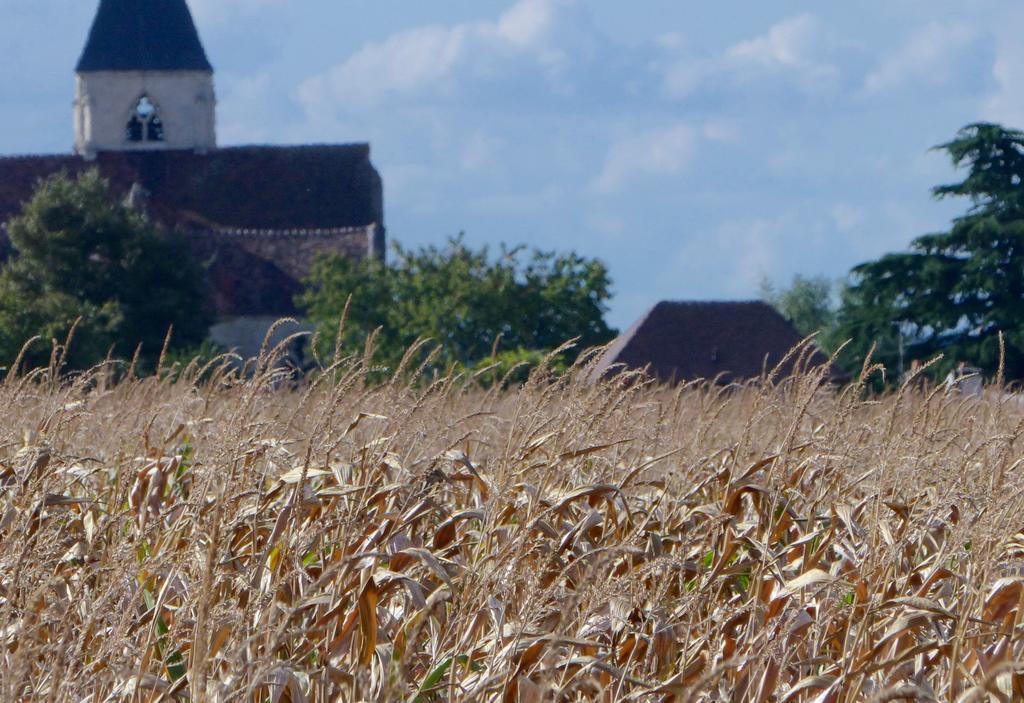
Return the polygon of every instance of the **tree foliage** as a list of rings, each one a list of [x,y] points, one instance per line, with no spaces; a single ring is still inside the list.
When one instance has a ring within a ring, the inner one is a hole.
[[[490,357],[481,359],[469,370],[483,388],[490,388],[502,383],[503,387],[525,384],[532,374],[543,366],[554,375],[562,375],[568,368],[565,358],[559,354],[553,355],[545,351],[520,349],[501,350]]]
[[[391,261],[355,260],[341,256],[322,257],[316,262],[298,301],[321,331],[321,339],[333,341],[350,295],[351,299],[341,343],[343,352],[362,352],[370,334],[379,329],[374,341],[377,361],[390,367],[396,366],[407,349],[418,340],[431,339],[439,347],[435,358],[438,365],[461,364],[469,366],[492,355],[497,343],[503,349],[532,351],[553,349],[569,339],[579,338],[579,348],[602,344],[614,337],[604,318],[610,293],[610,279],[603,263],[573,254],[560,255],[534,250],[502,248],[496,258],[485,248],[473,250],[457,237],[442,247],[432,246],[413,251],[394,246]]]
[[[934,188],[936,198],[965,197],[971,202],[968,211],[954,221],[949,231],[922,236],[912,241],[909,252],[889,254],[854,268],[839,311],[839,336],[853,341],[847,350],[847,360],[854,363],[863,358],[872,344],[878,344],[877,357],[895,371],[902,353],[904,363],[945,352],[945,367],[962,359],[991,372],[999,364],[998,332],[1006,334],[1006,373],[1009,378],[1024,378],[1024,195],[1021,184],[1024,173],[1024,133],[992,124],[978,123],[963,128],[952,141],[935,148],[946,151],[955,167],[966,169],[966,177],[960,182]]]
[[[771,305],[792,324],[801,335],[806,336],[818,333],[818,343],[828,348],[836,320],[836,308],[833,294],[834,282],[823,276],[805,277],[797,273],[788,287],[779,287],[767,280],[762,281],[761,288],[762,298]]]
[[[160,353],[169,327],[173,324],[175,344],[196,345],[205,338],[210,320],[205,297],[205,276],[180,240],[155,226],[145,214],[115,200],[108,183],[93,169],[74,180],[61,172],[43,181],[20,215],[7,224],[12,254],[0,274],[0,364],[11,362],[25,341],[35,335],[63,341],[76,319],[80,320],[67,360],[72,367],[84,368],[105,359],[108,354],[129,358],[140,343],[144,361],[152,361]]]

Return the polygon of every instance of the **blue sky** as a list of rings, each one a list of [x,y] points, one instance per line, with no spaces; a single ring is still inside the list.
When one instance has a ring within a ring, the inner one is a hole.
[[[783,282],[795,273],[841,276],[856,263],[902,247],[918,234],[943,228],[964,204],[934,202],[928,188],[956,177],[943,155],[928,151],[971,121],[990,120],[1024,128],[1024,6],[1008,0],[860,0],[854,3],[741,0],[699,4],[677,0],[472,0],[189,0],[217,77],[220,144],[369,141],[384,179],[389,232],[406,246],[440,242],[463,230],[471,243],[521,243],[600,256],[610,267],[617,291],[609,319],[622,327],[660,299],[731,299],[755,297],[763,275]],[[74,67],[97,3],[88,0],[0,0],[0,154],[70,151]]]

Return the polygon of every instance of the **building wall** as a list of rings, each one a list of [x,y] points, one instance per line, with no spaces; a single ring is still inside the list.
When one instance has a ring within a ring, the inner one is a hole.
[[[297,314],[294,298],[303,291],[303,281],[309,274],[314,260],[320,254],[336,254],[355,259],[362,259],[371,256],[371,243],[380,240],[382,233],[376,226],[319,230],[247,230],[193,231],[188,234],[189,245],[197,259],[207,265],[214,309],[220,319],[242,316],[287,316]]]
[[[209,336],[212,341],[227,350],[235,352],[245,360],[251,359],[259,356],[260,350],[270,331],[274,329],[274,334],[270,336],[267,349],[270,350],[290,336],[299,333],[311,334],[316,327],[307,321],[287,322],[273,328],[280,318],[271,316],[240,316],[222,320],[211,327]],[[303,338],[289,349],[286,357],[294,363],[302,361],[300,350],[308,344],[308,336]]]
[[[255,256],[273,262],[283,271],[295,280],[302,280],[309,274],[315,259],[323,254],[338,254],[356,259],[360,259],[383,254],[383,247],[378,241],[382,230],[374,225],[364,228],[347,228],[334,231],[308,232],[300,230],[291,235],[286,231],[235,235],[220,233],[214,234],[223,245],[233,245]],[[374,248],[382,249],[379,253]]]
[[[253,231],[194,233],[193,244],[200,256],[214,254],[210,272],[213,285],[214,302],[219,318],[209,331],[210,339],[223,348],[234,351],[245,359],[257,356],[268,332],[279,319],[294,313],[293,299],[301,290],[301,281],[308,275],[316,257],[323,254],[339,254],[357,259],[373,256],[383,258],[384,230],[372,224],[368,227],[315,231]],[[315,327],[303,319],[298,325],[289,323],[276,330],[270,342],[271,347],[295,332],[312,332]],[[289,350],[289,360],[301,367],[306,339]],[[271,281],[267,267],[284,274],[283,278]],[[260,300],[256,309],[247,303],[250,298]],[[239,264],[249,266],[247,271],[238,271]],[[278,310],[276,315],[266,313]]]
[[[76,78],[76,96],[74,112],[76,152],[90,157],[99,151],[144,151],[182,149],[204,151],[216,148],[215,121],[216,102],[212,73],[200,71],[104,71],[78,74]],[[127,141],[126,128],[132,112],[143,95],[149,96],[163,123],[164,141],[135,143]]]

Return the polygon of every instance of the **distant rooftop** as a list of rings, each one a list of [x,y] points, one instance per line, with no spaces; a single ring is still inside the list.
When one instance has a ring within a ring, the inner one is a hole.
[[[76,68],[76,72],[160,70],[212,71],[188,7],[185,0],[101,0],[86,46]]]
[[[701,379],[718,379],[721,383],[741,382],[759,377],[781,362],[803,339],[772,306],[760,301],[726,302],[698,301],[664,301],[657,304],[611,345],[600,361],[596,375],[604,376],[615,368],[646,369],[660,381],[671,383]],[[827,364],[829,359],[815,350],[809,359],[812,365]],[[792,357],[781,371],[783,378],[794,373],[796,359]]]

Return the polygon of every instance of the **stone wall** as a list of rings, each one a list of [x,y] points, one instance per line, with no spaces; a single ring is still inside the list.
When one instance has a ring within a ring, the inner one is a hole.
[[[384,230],[372,225],[368,227],[343,228],[316,230],[235,230],[195,231],[188,236],[196,258],[208,266],[215,313],[219,319],[230,319],[242,316],[290,316],[299,313],[293,301],[303,290],[302,280],[307,277],[317,256],[325,254],[336,254],[356,259],[382,255]]]
[[[299,314],[293,302],[302,289],[302,280],[307,277],[317,256],[324,254],[339,254],[360,260],[372,255],[383,259],[384,233],[382,226],[317,230],[228,230],[192,235],[206,238],[202,248],[213,252],[215,259],[210,271],[218,322],[210,330],[210,339],[224,348],[234,350],[245,359],[257,355],[267,333],[278,319]],[[270,343],[275,344],[294,332],[313,330],[312,326],[304,321],[297,326],[290,324],[277,331]],[[300,344],[290,351],[293,363],[301,367],[304,345]]]
[[[76,151],[83,156],[92,156],[99,151],[211,150],[216,147],[215,124],[215,98],[212,73],[201,71],[99,71],[78,74],[76,80],[76,96],[74,114]],[[155,107],[163,124],[164,141],[133,143],[126,139],[126,128],[132,112],[142,95],[147,95]]]
[[[212,341],[227,350],[237,353],[244,359],[257,357],[268,333],[278,321],[279,317],[263,316],[244,316],[221,321],[211,327],[209,335]],[[269,341],[269,350],[289,336],[300,332],[311,333],[315,330],[314,326],[304,320],[297,323],[284,323],[275,330]],[[308,336],[303,338],[288,351],[288,359],[297,365],[301,363],[302,351],[308,344]]]
[[[275,263],[285,274],[299,281],[308,275],[317,256],[327,254],[338,254],[357,259],[373,256],[375,248],[380,248],[380,244],[376,242],[380,228],[372,225],[368,227],[344,228],[324,230],[274,230],[270,231],[236,230],[216,232],[212,234],[222,246],[235,246],[250,254]]]

